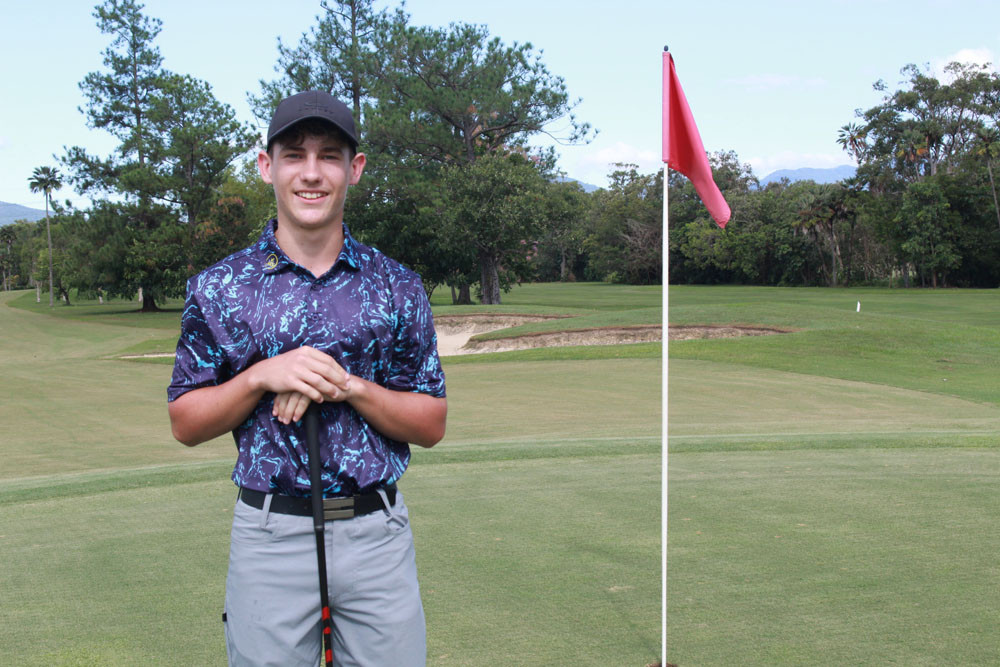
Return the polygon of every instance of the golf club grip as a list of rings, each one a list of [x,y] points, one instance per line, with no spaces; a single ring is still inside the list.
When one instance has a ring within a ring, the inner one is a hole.
[[[323,506],[322,467],[320,459],[320,450],[318,434],[319,427],[318,406],[315,402],[308,406],[305,416],[306,435],[310,477],[312,509],[315,531],[322,531],[324,518]]]

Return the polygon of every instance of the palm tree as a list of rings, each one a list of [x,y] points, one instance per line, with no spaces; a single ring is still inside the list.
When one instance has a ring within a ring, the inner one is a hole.
[[[8,280],[8,272],[11,268],[10,253],[11,255],[11,247],[16,238],[14,230],[10,225],[0,227],[0,246],[6,246],[6,250],[4,258],[0,262],[3,268],[3,287],[4,291],[8,291],[10,287]]]
[[[850,123],[840,128],[837,141],[849,155],[855,159],[859,165],[864,160],[867,147],[867,140],[868,127],[860,124]]]
[[[58,190],[62,186],[57,169],[45,166],[35,168],[32,175],[29,179],[29,186],[32,192],[44,192],[46,207],[46,225],[48,242],[50,308],[54,306],[53,289],[53,273],[52,244],[49,220],[49,205],[52,190]]]

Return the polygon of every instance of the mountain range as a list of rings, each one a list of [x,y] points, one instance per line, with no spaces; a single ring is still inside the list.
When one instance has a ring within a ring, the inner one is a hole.
[[[856,167],[849,165],[842,165],[831,168],[812,168],[784,169],[773,172],[760,180],[760,187],[765,187],[768,183],[779,181],[783,178],[788,178],[789,181],[813,180],[817,183],[835,183],[851,177],[856,173]]]
[[[11,203],[0,202],[0,226],[9,224],[19,220],[36,221],[45,218],[45,211],[31,208]]]

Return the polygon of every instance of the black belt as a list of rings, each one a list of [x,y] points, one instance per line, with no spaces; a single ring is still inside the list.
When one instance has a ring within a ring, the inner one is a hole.
[[[384,509],[384,503],[377,491],[353,496],[324,498],[323,503],[325,520],[347,519],[372,513]],[[311,498],[274,494],[268,511],[277,513],[300,516],[312,516]],[[265,500],[268,494],[247,488],[241,488],[238,497],[246,504],[257,509],[263,509]],[[385,488],[386,495],[390,505],[395,505],[397,487],[393,484]]]

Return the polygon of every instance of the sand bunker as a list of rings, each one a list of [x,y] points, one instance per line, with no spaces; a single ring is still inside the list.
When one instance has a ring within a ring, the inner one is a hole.
[[[476,334],[508,328],[526,323],[560,318],[553,316],[484,314],[476,314],[435,317],[435,324],[438,335],[438,349],[441,356],[503,351],[544,347],[578,345],[606,345],[654,341],[662,340],[662,328],[658,325],[648,325],[579,329],[525,334],[515,337],[480,341],[470,340]]]

